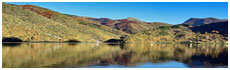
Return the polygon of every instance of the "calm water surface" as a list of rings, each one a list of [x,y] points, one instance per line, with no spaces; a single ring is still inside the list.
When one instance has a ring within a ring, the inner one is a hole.
[[[13,44],[7,43],[3,43],[2,52],[2,68],[9,68],[47,68],[75,68],[211,68],[227,68],[228,64],[228,48],[226,44],[168,44],[122,44],[124,45],[109,44],[81,43],[75,44],[77,43],[19,43]]]

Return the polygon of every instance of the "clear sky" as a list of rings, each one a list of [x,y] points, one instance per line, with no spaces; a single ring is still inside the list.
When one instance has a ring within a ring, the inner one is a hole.
[[[22,5],[29,4],[38,6],[46,8],[62,13],[80,16],[85,16],[99,18],[100,18],[123,19],[129,17],[134,17],[141,20],[149,22],[165,22],[171,24],[180,24],[189,19],[190,18],[202,18],[213,17],[223,19],[228,19],[228,3],[226,2],[6,2],[8,3]]]

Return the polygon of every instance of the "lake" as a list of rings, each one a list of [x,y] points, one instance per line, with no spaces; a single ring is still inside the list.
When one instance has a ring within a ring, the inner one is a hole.
[[[227,44],[145,44],[141,43],[137,44],[108,44],[102,43],[98,44],[94,43],[3,43],[2,52],[2,67],[5,68],[228,68],[228,48]]]

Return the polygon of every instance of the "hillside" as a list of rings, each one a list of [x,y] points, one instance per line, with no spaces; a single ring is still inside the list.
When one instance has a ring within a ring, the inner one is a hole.
[[[190,18],[190,19],[184,22],[183,24],[188,24],[193,26],[197,26],[207,24],[219,22],[225,22],[228,20],[224,19],[210,18]]]
[[[190,29],[191,26],[184,24],[180,24],[178,25],[168,26],[164,26],[157,28],[155,28],[140,32],[137,33],[132,35],[133,36],[127,36],[129,37],[125,38],[125,41],[129,43],[145,43],[143,42],[152,43],[223,43],[227,41],[228,41],[228,37],[226,36],[221,35],[216,32],[214,32],[202,34],[194,32]]]
[[[100,24],[108,26],[116,29],[121,30],[124,32],[131,34],[135,34],[135,33],[150,29],[151,28],[156,28],[162,26],[170,26],[170,24],[159,22],[145,22],[138,19],[137,18],[129,17],[125,19],[111,20],[113,19],[105,18],[91,18],[89,17],[87,18],[93,21],[99,22]]]
[[[191,27],[190,29],[194,32],[198,32],[203,33],[207,32],[208,33],[212,33],[212,31],[216,30],[214,31],[218,31],[219,34],[223,35],[227,35],[228,33],[228,21],[224,22],[220,22],[208,24],[199,26]]]
[[[106,40],[113,38],[119,38],[121,34],[125,34],[125,33],[118,30],[115,30],[106,26],[94,23],[92,23],[89,21],[85,21],[74,18],[67,15],[63,14],[47,9],[31,5],[13,5],[5,3],[3,3],[3,17],[2,25],[3,33],[3,38],[14,37],[22,39],[24,41],[58,41],[61,39],[64,41],[74,40],[84,42],[93,42],[97,40],[105,41]]]

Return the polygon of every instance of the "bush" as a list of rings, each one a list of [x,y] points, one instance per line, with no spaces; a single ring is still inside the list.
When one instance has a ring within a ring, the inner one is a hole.
[[[83,22],[81,22],[78,24],[87,25],[87,23]]]
[[[171,27],[169,26],[163,26],[159,27],[159,28],[167,30],[171,29]]]

